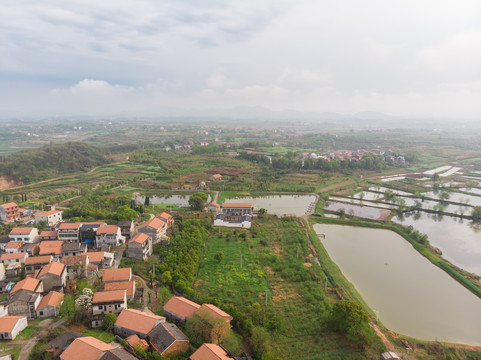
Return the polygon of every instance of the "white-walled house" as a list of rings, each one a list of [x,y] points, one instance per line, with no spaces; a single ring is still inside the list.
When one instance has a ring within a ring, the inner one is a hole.
[[[38,242],[39,238],[39,236],[38,229],[33,227],[16,227],[11,230],[11,231],[9,235],[10,241],[22,242],[29,243],[33,243]]]
[[[98,228],[96,234],[96,247],[99,248],[103,245],[108,245],[116,247],[125,242],[125,237],[121,233],[121,228],[116,225],[105,225]]]
[[[42,211],[35,214],[34,213],[35,223],[37,224],[41,221],[45,221],[48,227],[49,226],[53,226],[57,224],[62,221],[62,211],[56,210],[51,210],[49,211]]]
[[[14,340],[17,335],[28,326],[27,317],[23,316],[5,316],[0,319],[0,340],[5,339],[10,340]]]

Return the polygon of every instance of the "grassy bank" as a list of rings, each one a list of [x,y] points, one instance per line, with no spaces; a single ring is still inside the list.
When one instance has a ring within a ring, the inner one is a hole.
[[[481,285],[479,281],[468,277],[469,275],[465,270],[460,269],[440,256],[432,252],[425,246],[415,241],[413,237],[402,226],[391,224],[383,224],[372,221],[366,221],[350,219],[341,219],[317,217],[310,217],[310,223],[323,223],[344,225],[374,228],[385,229],[390,230],[395,232],[411,243],[411,244],[419,253],[425,257],[432,263],[446,272],[453,278],[477,296],[481,298]]]

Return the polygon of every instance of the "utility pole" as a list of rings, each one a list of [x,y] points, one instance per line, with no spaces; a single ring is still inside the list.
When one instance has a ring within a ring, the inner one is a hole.
[[[327,275],[325,275],[325,294],[327,291]]]
[[[267,309],[267,302],[268,294],[268,290],[264,291],[266,292],[265,301],[265,305]]]
[[[299,244],[297,244],[297,260],[299,257]]]
[[[241,253],[240,264],[240,268],[242,268],[243,262],[243,256]]]

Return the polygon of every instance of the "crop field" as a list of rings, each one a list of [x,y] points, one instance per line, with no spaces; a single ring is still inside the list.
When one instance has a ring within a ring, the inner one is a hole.
[[[301,352],[306,359],[311,355],[321,359],[321,355],[342,354],[344,359],[355,358],[360,355],[339,336],[325,327],[324,319],[330,306],[324,294],[321,280],[323,276],[320,268],[314,261],[309,248],[305,230],[298,220],[290,219],[278,219],[271,216],[256,220],[251,229],[232,229],[224,228],[216,229],[205,245],[201,258],[194,290],[204,296],[215,297],[225,304],[232,304],[244,312],[249,313],[251,305],[256,302],[264,307],[267,293],[267,317],[272,318],[277,325],[271,331],[271,345],[274,353],[286,359],[297,359]],[[219,262],[214,257],[220,250],[226,256]]]

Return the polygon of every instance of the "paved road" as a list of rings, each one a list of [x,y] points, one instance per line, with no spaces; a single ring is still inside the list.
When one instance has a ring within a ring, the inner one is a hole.
[[[63,325],[67,320],[66,319],[62,319],[54,323],[52,323],[46,324],[46,328],[40,331],[40,333],[32,338],[22,347],[18,360],[28,360],[30,354],[33,348],[39,340],[46,336],[50,331],[54,329]]]

